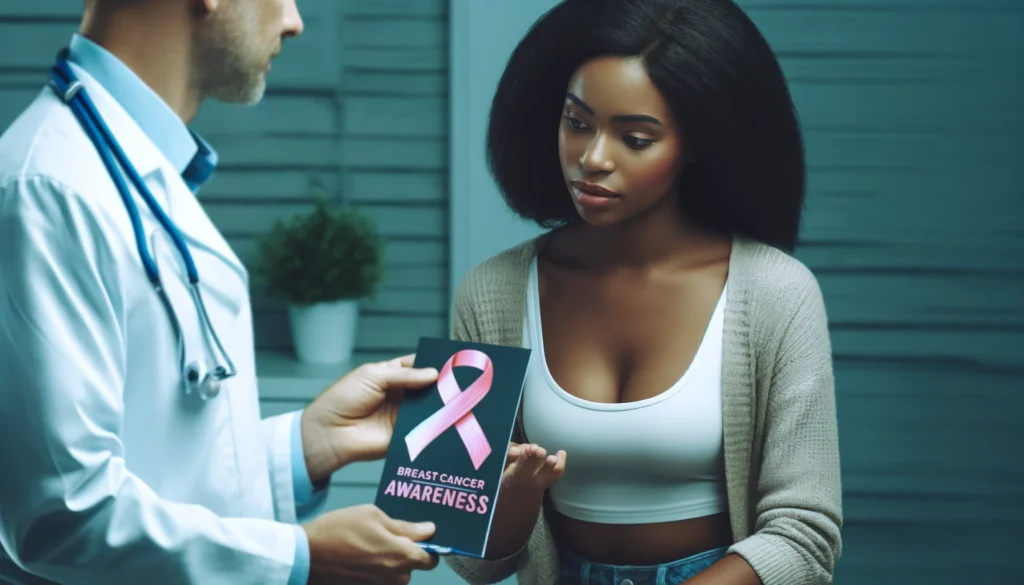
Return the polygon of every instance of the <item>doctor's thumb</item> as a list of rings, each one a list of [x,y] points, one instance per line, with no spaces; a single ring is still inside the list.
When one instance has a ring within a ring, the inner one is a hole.
[[[426,540],[433,536],[436,529],[432,522],[425,522],[415,523],[399,520],[392,519],[388,527],[390,532],[399,537],[405,537],[415,542]]]

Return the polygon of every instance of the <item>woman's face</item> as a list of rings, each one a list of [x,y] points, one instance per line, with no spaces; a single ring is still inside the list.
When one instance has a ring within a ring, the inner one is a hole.
[[[603,57],[587,62],[577,70],[570,80],[558,134],[562,173],[577,211],[587,224],[605,226],[617,224],[646,212],[667,201],[674,205],[676,181],[682,168],[683,145],[669,106],[649,78],[639,58]]]

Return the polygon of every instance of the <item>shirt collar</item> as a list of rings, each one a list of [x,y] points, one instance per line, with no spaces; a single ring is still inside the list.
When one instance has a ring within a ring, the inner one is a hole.
[[[79,34],[74,34],[70,43],[68,60],[86,71],[118,102],[179,173],[194,192],[212,175],[217,163],[217,153],[205,140],[186,126],[181,119],[165,102],[119,59],[102,47]]]

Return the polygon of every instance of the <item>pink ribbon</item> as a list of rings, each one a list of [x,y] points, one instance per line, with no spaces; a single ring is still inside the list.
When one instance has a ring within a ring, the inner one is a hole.
[[[410,456],[410,462],[414,460],[426,447],[451,426],[455,426],[469,454],[475,469],[479,468],[491,452],[491,448],[481,427],[474,415],[472,410],[490,390],[493,379],[493,364],[487,355],[477,350],[467,349],[455,353],[444,365],[438,375],[437,387],[444,406],[413,429],[405,438]],[[452,371],[455,366],[467,366],[482,370],[482,374],[465,390],[460,389]]]

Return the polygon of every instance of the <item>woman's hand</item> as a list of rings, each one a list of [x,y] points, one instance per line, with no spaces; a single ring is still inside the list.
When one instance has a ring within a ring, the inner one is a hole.
[[[502,477],[500,491],[493,518],[491,533],[493,537],[489,541],[485,559],[504,559],[523,550],[540,515],[545,490],[560,479],[565,467],[566,455],[563,450],[552,456],[538,445],[510,443],[506,460],[506,467]]]
[[[559,451],[553,455],[548,455],[545,449],[535,444],[522,444],[510,443],[507,457],[506,468],[502,478],[502,487],[512,490],[526,492],[542,492],[555,483],[561,478],[564,471],[566,460],[566,451]]]

